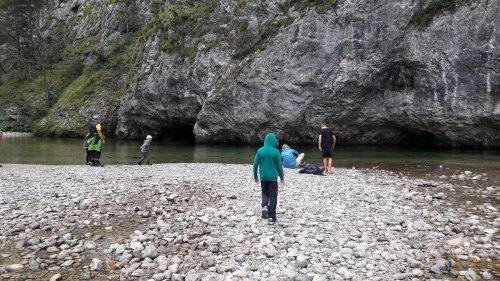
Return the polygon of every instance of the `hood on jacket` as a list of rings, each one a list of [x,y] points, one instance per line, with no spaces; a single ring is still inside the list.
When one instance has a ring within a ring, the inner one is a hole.
[[[274,135],[275,134],[269,133],[268,133],[265,138],[264,142],[264,146],[271,146],[277,148],[279,145],[278,141]]]

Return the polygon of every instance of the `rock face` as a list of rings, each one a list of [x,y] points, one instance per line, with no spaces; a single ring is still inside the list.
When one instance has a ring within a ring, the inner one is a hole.
[[[283,7],[287,2],[267,1],[265,7],[249,0],[244,7],[236,9],[237,1],[217,1],[217,7],[210,11],[210,17],[220,18],[228,16],[248,23],[248,30],[255,35],[260,33],[261,47],[240,55],[224,40],[217,38],[215,46],[207,47],[211,33],[183,38],[183,45],[197,49],[195,55],[188,59],[175,53],[164,52],[158,34],[153,34],[144,41],[142,56],[135,78],[130,81],[115,115],[110,116],[109,126],[119,138],[142,138],[145,133],[165,139],[193,139],[198,142],[217,143],[261,143],[264,135],[271,131],[281,140],[291,143],[311,143],[316,141],[320,123],[325,122],[335,130],[339,141],[348,144],[397,144],[406,143],[453,146],[500,147],[500,139],[497,133],[500,119],[500,52],[498,48],[500,35],[500,4],[496,1],[471,0],[469,4],[437,15],[429,26],[417,26],[409,24],[413,16],[435,1],[389,1],[339,0],[335,8],[321,14],[314,6],[301,10],[297,6]],[[277,32],[263,33],[263,27],[277,27]],[[173,4],[166,1],[164,9]]]

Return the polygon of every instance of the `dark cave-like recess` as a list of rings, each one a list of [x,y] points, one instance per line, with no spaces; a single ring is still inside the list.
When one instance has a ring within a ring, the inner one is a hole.
[[[195,142],[195,137],[193,133],[193,125],[183,124],[179,124],[179,123],[168,127],[159,132],[158,136],[159,140],[165,141],[182,142]]]

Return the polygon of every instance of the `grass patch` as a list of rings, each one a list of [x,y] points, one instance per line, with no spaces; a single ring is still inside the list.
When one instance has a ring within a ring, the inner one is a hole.
[[[409,26],[413,26],[419,28],[423,28],[429,26],[432,22],[434,18],[446,12],[455,12],[459,7],[467,5],[471,5],[473,0],[432,0],[427,6],[416,13],[409,22]]]
[[[238,0],[235,6],[234,5],[233,11],[235,11],[235,12],[240,10],[244,8],[246,5],[246,1],[244,0]]]
[[[260,49],[264,49],[266,40],[275,36],[279,31],[281,27],[285,27],[293,23],[295,19],[292,17],[287,17],[280,20],[274,22],[265,26],[259,33],[252,38],[247,38],[243,37],[241,42],[237,42],[236,46],[238,45],[242,47],[235,49],[235,53],[233,55],[233,59],[242,59],[248,55]]]
[[[146,40],[154,35],[160,34],[160,42],[161,50],[166,53],[179,55],[178,63],[185,63],[185,60],[192,61],[200,51],[206,52],[223,42],[229,43],[248,29],[248,22],[245,20],[239,20],[226,15],[222,16],[217,16],[214,12],[220,5],[220,0],[209,0],[196,2],[192,1],[188,3],[178,3],[159,13],[157,17],[150,19],[142,34],[142,39]],[[240,9],[244,7],[245,1],[240,1],[235,4],[236,8]],[[207,39],[203,37],[208,34],[214,34],[218,39]],[[198,46],[204,46],[202,50]]]
[[[166,31],[161,38],[162,40],[161,44],[162,50],[170,54],[175,53],[180,54],[180,63],[186,58],[193,59],[197,52],[196,46],[188,46],[188,39],[200,37],[208,33],[222,33],[226,28],[222,26],[220,22],[211,18],[211,14],[219,5],[219,0],[210,0],[205,2],[196,2],[188,6],[179,4],[172,6],[167,10],[159,14],[160,21],[149,21],[153,24],[158,24],[160,29]],[[148,28],[158,29],[153,26]]]
[[[309,8],[314,8],[317,13],[323,14],[327,12],[332,9],[336,9],[339,0],[289,0],[278,4],[280,8],[284,13],[288,13],[288,10],[293,7],[297,11],[302,14]]]

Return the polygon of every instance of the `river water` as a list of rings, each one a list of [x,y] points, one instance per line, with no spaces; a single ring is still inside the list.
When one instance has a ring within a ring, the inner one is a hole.
[[[456,175],[470,170],[473,174],[487,174],[487,179],[480,182],[485,185],[498,185],[500,181],[500,151],[473,151],[429,150],[391,147],[369,146],[346,147],[339,144],[336,148],[333,163],[333,167],[352,168],[371,168],[382,169],[417,177],[425,177],[431,175],[437,177]],[[64,138],[46,138],[21,135],[6,134],[0,144],[0,163],[5,164],[13,163],[21,164],[64,165],[85,165],[85,150],[82,145],[84,139]],[[259,146],[243,145],[203,145],[199,144],[158,142],[152,141],[150,149],[150,154],[153,164],[164,163],[213,163],[246,164],[253,163],[255,153]],[[142,156],[139,148],[143,141],[129,141],[108,139],[102,153],[101,162],[106,165],[136,165],[138,159]],[[321,153],[315,144],[307,146],[290,146],[306,155],[304,161],[320,166],[322,162]]]

